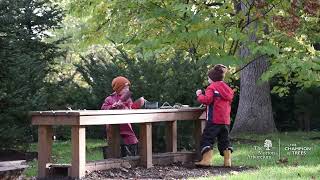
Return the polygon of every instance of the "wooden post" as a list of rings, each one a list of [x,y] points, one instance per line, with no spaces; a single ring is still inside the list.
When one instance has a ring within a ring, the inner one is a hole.
[[[38,128],[38,176],[39,178],[43,178],[47,176],[46,165],[47,163],[51,162],[52,143],[52,126],[42,125],[41,124]]]
[[[167,122],[166,135],[166,151],[169,152],[177,152],[177,121],[169,121],[171,122]]]
[[[195,145],[196,153],[197,157],[200,157],[201,155],[200,143],[202,135],[202,133],[205,127],[206,120],[199,119],[194,121],[195,123],[194,135],[195,139]]]
[[[120,156],[120,125],[109,125],[108,132],[107,131],[108,145],[111,148],[107,148],[111,151],[109,151],[108,158],[119,158]]]
[[[152,124],[150,123],[142,123],[140,127],[140,160],[141,165],[146,167],[147,168],[153,167],[152,166]]]
[[[85,132],[85,126],[81,126],[75,125],[73,127],[72,125],[71,136],[72,146],[72,150],[71,177],[76,178],[80,178],[85,176],[86,154],[85,149],[86,151]]]

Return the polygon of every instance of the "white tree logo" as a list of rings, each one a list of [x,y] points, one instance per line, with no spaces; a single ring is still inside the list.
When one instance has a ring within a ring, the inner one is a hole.
[[[272,141],[268,139],[267,138],[264,142],[264,147],[267,148],[265,149],[269,151],[272,146]]]

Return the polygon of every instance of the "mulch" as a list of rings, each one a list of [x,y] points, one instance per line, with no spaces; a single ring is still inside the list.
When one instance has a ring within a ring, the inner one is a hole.
[[[155,166],[148,169],[141,167],[127,168],[113,169],[102,171],[97,171],[86,175],[85,180],[104,179],[183,179],[195,177],[204,177],[221,175],[230,173],[231,174],[238,174],[239,172],[257,169],[253,167],[240,166],[236,166],[228,168],[221,166],[217,166],[201,168],[194,166],[193,163],[182,164],[180,163],[176,163],[168,166]]]

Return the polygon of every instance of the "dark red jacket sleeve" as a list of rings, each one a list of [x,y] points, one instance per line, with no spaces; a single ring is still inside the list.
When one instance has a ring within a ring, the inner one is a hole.
[[[112,98],[108,97],[107,97],[104,102],[101,108],[101,110],[107,110],[112,109],[113,101],[112,103]]]

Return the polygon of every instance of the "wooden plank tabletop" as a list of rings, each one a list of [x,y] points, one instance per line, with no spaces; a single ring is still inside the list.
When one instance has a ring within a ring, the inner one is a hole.
[[[83,110],[73,111],[69,110],[65,111],[43,111],[31,112],[33,125],[94,125],[113,124],[134,123],[157,122],[167,121],[182,120],[193,120],[200,119],[201,114],[204,112],[204,108],[182,108],[180,109],[146,109],[124,110]]]
[[[138,114],[157,113],[161,113],[180,112],[199,111],[203,111],[204,109],[205,108],[193,107],[187,107],[189,108],[171,109],[140,109],[120,110],[65,110],[45,111],[32,111],[31,110],[30,115],[35,116],[43,115],[44,116],[82,116],[99,115],[103,115],[122,114]]]

